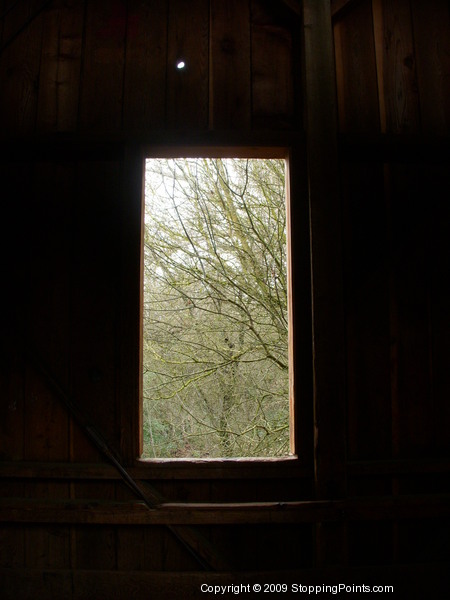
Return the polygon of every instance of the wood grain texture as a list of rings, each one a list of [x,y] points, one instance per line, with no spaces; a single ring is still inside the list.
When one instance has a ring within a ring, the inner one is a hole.
[[[280,129],[292,127],[294,120],[294,67],[292,62],[293,48],[293,30],[300,29],[300,20],[291,14],[289,22],[280,21],[274,26],[275,20],[268,9],[267,4],[256,0],[252,0],[251,4],[252,24],[251,36],[252,102],[252,122],[255,129],[265,129],[273,127]],[[270,93],[272,89],[277,90],[275,94]]]
[[[344,497],[347,491],[345,463],[346,459],[346,431],[343,290],[342,272],[341,205],[339,191],[337,163],[337,106],[330,6],[329,2],[313,2],[309,0],[303,3],[304,14],[305,96],[311,239],[313,375],[315,492],[318,499]],[[318,565],[335,564],[346,560],[346,539],[345,526],[332,524],[317,523],[315,530],[316,543],[315,560]]]
[[[417,0],[411,0],[413,23],[415,56],[416,60],[417,80],[419,93],[422,133],[447,136],[450,132],[450,9],[448,3],[444,0],[433,0],[425,4]]]
[[[76,130],[77,124],[81,68],[81,56],[83,41],[84,0],[56,0],[44,15],[42,52],[39,79],[39,87],[36,130],[40,132],[58,131],[65,132],[72,132]]]
[[[127,23],[127,11],[125,2],[118,0],[111,2],[100,0],[94,3],[86,3],[85,34],[82,63],[80,99],[78,127],[81,131],[110,132],[121,132],[122,124],[123,83],[125,51],[125,39]]]
[[[98,527],[88,527],[84,525],[77,525],[82,522],[76,519],[77,526],[71,529],[71,566],[75,569],[91,568],[106,569],[116,569],[116,534],[111,524],[104,524]],[[115,483],[108,483],[87,482],[74,485],[71,494],[75,502],[85,500],[88,505],[90,499],[99,497],[113,502],[115,495]]]
[[[419,101],[416,70],[416,62],[413,41],[413,35],[409,0],[391,0],[383,2],[384,44],[384,89],[379,93],[384,93],[386,109],[386,123],[387,131],[393,133],[418,133],[420,129]]]
[[[42,3],[37,0],[31,2],[15,4],[12,10],[7,13],[3,21],[3,45],[8,44],[3,50],[0,57],[0,78],[2,82],[2,93],[0,97],[0,126],[1,136],[24,135],[33,133],[36,125],[37,95],[39,84],[39,73],[42,38],[43,16],[39,15],[28,24],[26,23]]]
[[[33,193],[29,197],[27,210],[29,270],[27,298],[28,308],[24,315],[25,323],[24,346],[28,350],[25,395],[25,440],[24,458],[32,460],[63,460],[69,458],[68,414],[45,380],[32,364],[33,357],[37,356],[50,364],[53,371],[65,386],[68,382],[69,360],[68,340],[70,329],[70,255],[71,249],[70,220],[73,197],[72,192],[75,178],[73,165],[55,165],[51,163],[38,163],[33,173]],[[35,226],[43,213],[47,217],[40,227]],[[61,197],[65,197],[65,202],[61,203]]]
[[[117,317],[118,275],[116,266],[119,262],[120,232],[118,219],[122,177],[122,163],[113,161],[101,161],[92,163],[80,163],[77,172],[77,199],[72,216],[73,235],[72,254],[72,299],[71,322],[71,372],[69,394],[77,405],[86,413],[87,417],[107,440],[113,441],[116,434],[116,398],[115,391],[116,335],[115,321]],[[74,446],[72,457],[76,460],[79,454]],[[95,450],[90,460],[96,460],[97,454]],[[83,456],[83,460],[89,460],[89,456]]]
[[[169,10],[168,26],[169,30],[167,63],[166,116],[166,127],[177,129],[205,129],[208,125],[208,105],[209,39],[209,2],[205,0],[194,0],[189,3],[189,10],[186,10],[186,4],[181,0],[171,0]],[[176,65],[179,60],[185,61],[186,67],[180,70]]]
[[[120,283],[119,300],[120,306],[118,328],[119,337],[118,352],[118,366],[116,382],[118,393],[117,411],[118,417],[118,448],[126,464],[132,464],[142,453],[143,442],[141,389],[142,385],[141,363],[142,359],[142,322],[141,303],[143,267],[142,252],[144,201],[144,159],[140,148],[130,145],[127,150],[124,162],[124,175],[119,208],[120,219],[122,223],[120,243],[120,261],[118,273]]]
[[[127,6],[127,23],[124,90],[123,119],[124,129],[128,131],[149,131],[153,128],[160,129],[164,128],[166,100],[167,34],[168,1],[153,0],[145,3],[135,0],[131,0]]]
[[[13,7],[0,22],[2,44],[21,30],[0,56],[0,135],[4,142],[1,168],[3,297],[0,424],[0,596],[7,598],[88,598],[200,597],[202,582],[299,581],[392,581],[409,598],[444,597],[438,587],[448,575],[450,373],[448,174],[449,154],[448,133],[448,2],[441,0],[337,0],[333,1],[341,129],[349,132],[337,147],[329,0],[305,0],[299,20],[299,2],[274,0],[217,1],[147,0],[53,0],[32,22],[27,20],[43,2],[0,0],[0,11]],[[139,332],[142,145],[195,152],[206,147],[223,153],[225,148],[292,147],[290,167],[293,325],[294,392],[299,400],[294,418],[298,456],[280,461],[139,461]],[[61,406],[47,379],[23,356],[31,341],[73,398],[91,414],[93,423],[125,458],[132,475],[171,500],[152,510],[139,503]],[[226,562],[237,566],[233,573],[206,575],[173,530],[218,568]],[[308,156],[296,132],[305,110]],[[174,71],[174,60],[187,57],[186,72]],[[312,366],[311,308],[314,312],[314,372]],[[344,198],[343,212],[337,190],[341,185]]]
[[[239,129],[243,130],[251,128],[251,93],[250,82],[251,78],[250,63],[251,58],[250,47],[250,16],[249,3],[236,0],[225,3],[218,0],[212,0],[210,7],[210,34],[209,97],[209,129]]]
[[[371,0],[366,0],[359,3],[348,13],[334,23],[334,34],[336,54],[337,85],[339,114],[339,127],[341,132],[369,132],[374,133],[379,131],[379,116],[377,82],[372,14]]]
[[[118,502],[108,498],[112,493],[113,487],[103,483],[103,501],[92,500],[92,492],[98,484],[84,485],[83,496],[73,500],[19,499],[0,498],[0,522],[36,523],[83,524],[77,535],[80,547],[80,560],[87,561],[90,554],[95,551],[87,549],[88,539],[95,547],[100,548],[102,535],[95,541],[95,532],[99,534],[101,525],[106,539],[112,532],[111,525],[230,525],[290,523],[335,523],[348,521],[423,518],[450,517],[449,494],[407,495],[396,496],[353,498],[330,501],[221,503],[164,503],[154,509],[149,509],[141,502]],[[111,542],[108,552],[112,561],[113,546]],[[99,557],[99,561],[107,559]]]
[[[312,367],[311,278],[310,249],[309,200],[306,162],[307,158],[305,144],[297,144],[292,146],[287,164],[287,186],[286,190],[287,200],[288,271],[289,341],[289,352],[291,452],[299,457],[299,462],[312,471],[313,465],[313,404],[303,400],[313,397]]]
[[[304,6],[305,64],[306,71],[305,88],[307,115],[307,141],[311,239],[314,370],[315,470],[318,498],[337,497],[345,493],[345,421],[343,332],[343,301],[340,218],[341,211],[337,167],[337,112],[335,91],[330,9],[326,2],[305,2]]]

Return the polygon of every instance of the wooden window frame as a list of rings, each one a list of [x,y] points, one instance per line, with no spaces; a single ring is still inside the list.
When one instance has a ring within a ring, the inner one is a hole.
[[[309,206],[304,143],[283,138],[273,143],[256,142],[236,144],[211,140],[192,143],[165,143],[143,144],[128,148],[125,161],[122,256],[122,289],[118,391],[120,448],[123,459],[139,475],[164,479],[240,478],[281,477],[313,474],[313,458],[311,300],[309,238]],[[288,292],[289,386],[291,455],[283,457],[218,458],[162,458],[142,459],[143,434],[142,419],[142,338],[143,232],[145,160],[149,158],[278,158],[286,160],[286,201]]]

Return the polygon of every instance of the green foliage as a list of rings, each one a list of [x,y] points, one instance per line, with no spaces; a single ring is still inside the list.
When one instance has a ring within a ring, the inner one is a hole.
[[[144,259],[144,457],[179,457],[275,456],[289,453],[289,426],[287,334],[286,229],[284,162],[279,160],[207,159],[154,160],[147,162]]]

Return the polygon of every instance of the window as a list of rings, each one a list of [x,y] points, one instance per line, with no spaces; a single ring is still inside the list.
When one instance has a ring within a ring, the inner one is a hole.
[[[291,317],[288,313],[288,271],[285,149],[277,149],[273,152],[239,151],[239,158],[226,158],[238,153],[212,150],[191,156],[192,152],[153,152],[145,167],[145,223],[143,235],[142,368],[142,407],[143,458],[191,458],[282,457],[293,453],[293,389],[288,344]]]

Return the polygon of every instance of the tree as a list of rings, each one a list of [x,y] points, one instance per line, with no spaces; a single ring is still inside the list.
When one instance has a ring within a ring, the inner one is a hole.
[[[287,336],[286,228],[284,162],[280,160],[222,159],[154,159],[147,162],[144,256],[144,456],[274,456],[289,453],[289,424]]]

